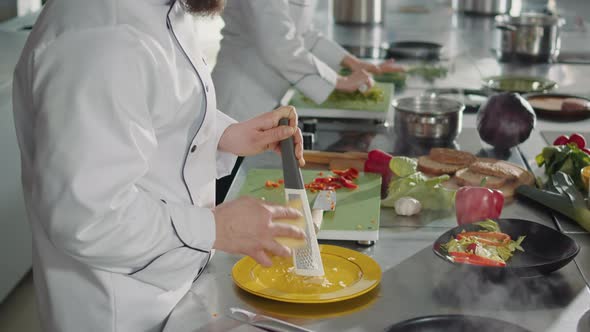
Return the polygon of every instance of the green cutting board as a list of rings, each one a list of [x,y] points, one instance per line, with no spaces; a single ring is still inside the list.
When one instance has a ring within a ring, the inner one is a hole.
[[[384,83],[376,82],[375,85],[384,91],[384,99],[378,102],[373,102],[361,100],[357,101],[352,100],[344,101],[327,101],[321,104],[317,104],[310,100],[305,98],[300,92],[296,92],[291,99],[289,103],[297,108],[312,109],[333,109],[349,111],[360,111],[379,112],[386,113],[389,109],[394,87],[392,83]]]
[[[337,190],[336,206],[335,211],[325,211],[321,229],[318,235],[318,239],[337,240],[378,241],[378,236],[380,212],[380,200],[381,177],[376,174],[361,172],[355,182],[360,186],[355,190],[341,189]],[[268,188],[264,186],[267,180],[276,181],[283,178],[283,173],[281,169],[252,169],[248,172],[246,180],[240,191],[239,196],[251,196],[275,203],[285,204],[285,196],[283,187],[275,188]],[[309,183],[319,176],[319,170],[302,170],[304,182]],[[307,191],[309,202],[312,207],[317,193],[312,193]],[[330,175],[330,171],[322,171],[324,176]]]

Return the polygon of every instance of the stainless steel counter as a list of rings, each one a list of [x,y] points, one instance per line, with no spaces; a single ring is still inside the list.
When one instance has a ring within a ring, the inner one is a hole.
[[[571,263],[561,270],[546,277],[524,279],[512,278],[501,283],[494,283],[468,271],[454,268],[433,255],[431,248],[433,241],[454,224],[453,215],[441,216],[428,221],[418,218],[397,217],[391,208],[381,210],[380,240],[370,248],[358,246],[353,242],[335,241],[322,242],[344,246],[361,251],[375,259],[383,270],[382,282],[379,288],[358,299],[337,304],[315,305],[288,304],[258,298],[242,291],[233,285],[230,274],[232,266],[240,257],[218,252],[206,271],[171,315],[165,331],[256,331],[226,317],[229,307],[237,306],[285,319],[317,331],[380,331],[397,322],[414,317],[435,314],[462,313],[493,317],[516,323],[533,331],[575,331],[580,318],[590,307],[590,293],[583,277],[575,264]],[[239,171],[228,198],[235,198],[249,168],[281,167],[279,158],[271,153],[255,158],[247,158]],[[523,202],[508,205],[503,212],[503,217],[517,217],[536,221],[551,227],[555,226],[550,216],[545,212]]]

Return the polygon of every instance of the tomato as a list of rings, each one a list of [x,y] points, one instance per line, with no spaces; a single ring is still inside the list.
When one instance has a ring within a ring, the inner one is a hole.
[[[472,243],[468,245],[466,249],[468,253],[469,252],[474,253],[477,247],[477,244],[476,243]]]
[[[577,133],[575,133],[570,136],[568,142],[566,143],[573,143],[575,144],[581,149],[585,148],[586,144],[586,142],[583,136]]]
[[[553,143],[553,145],[564,145],[568,143],[570,139],[569,136],[565,135],[560,135]]]

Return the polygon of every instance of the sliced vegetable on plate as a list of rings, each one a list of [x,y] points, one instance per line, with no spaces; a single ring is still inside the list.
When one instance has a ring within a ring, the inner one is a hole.
[[[580,248],[574,240],[565,234],[536,222],[520,219],[498,219],[491,221],[486,221],[458,226],[443,233],[434,243],[432,248],[436,256],[446,262],[457,266],[461,266],[474,272],[480,272],[487,276],[494,278],[504,277],[507,273],[522,277],[531,277],[550,273],[559,269],[569,263],[579,252]]]
[[[507,262],[513,255],[516,250],[525,251],[520,245],[526,236],[519,236],[515,241],[508,234],[502,233],[497,223],[490,219],[474,224],[478,226],[483,230],[468,232],[464,230],[449,241],[441,246],[447,251],[453,262],[477,265],[505,267]]]
[[[555,121],[575,121],[584,119],[590,117],[590,101],[587,97],[557,93],[528,93],[522,97],[528,100],[536,112],[537,116],[549,119]]]

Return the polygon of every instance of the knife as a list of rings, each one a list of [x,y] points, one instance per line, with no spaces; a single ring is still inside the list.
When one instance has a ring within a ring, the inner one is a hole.
[[[323,220],[324,211],[334,211],[336,203],[336,192],[332,190],[320,190],[317,195],[315,199],[314,204],[311,211],[312,218],[316,234],[320,231]]]
[[[296,201],[301,201],[302,212],[300,211],[305,219],[305,224],[306,246],[293,249],[293,259],[296,274],[307,276],[323,276],[324,272],[323,265],[312,218],[309,202],[305,188],[303,179],[295,154],[293,137],[290,137],[280,142],[283,171],[285,193],[287,202]],[[279,121],[279,125],[289,125],[289,119],[284,118]]]
[[[287,322],[267,316],[258,314],[248,311],[244,309],[231,307],[229,316],[234,319],[265,330],[273,332],[313,332],[313,331]]]

